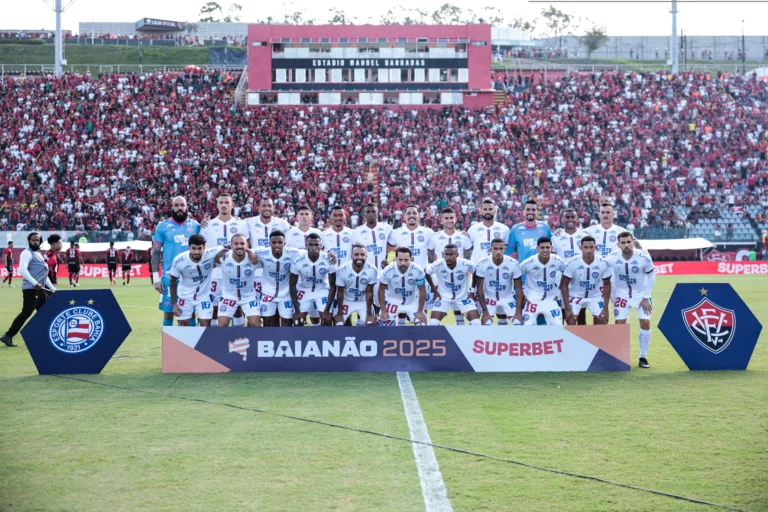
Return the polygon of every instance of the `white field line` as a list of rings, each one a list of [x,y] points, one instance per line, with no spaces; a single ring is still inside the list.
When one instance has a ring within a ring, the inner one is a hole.
[[[453,510],[448,498],[446,489],[434,451],[432,446],[423,443],[432,443],[408,372],[397,372],[397,378],[409,428],[411,439],[418,442],[412,444],[415,459],[421,484],[426,512],[449,512]]]

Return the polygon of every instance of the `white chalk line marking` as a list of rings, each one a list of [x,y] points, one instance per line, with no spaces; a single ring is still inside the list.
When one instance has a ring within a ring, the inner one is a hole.
[[[448,498],[446,489],[433,448],[431,440],[408,372],[397,372],[397,378],[409,428],[411,439],[418,442],[412,444],[415,459],[421,484],[426,512],[452,512],[452,507]]]

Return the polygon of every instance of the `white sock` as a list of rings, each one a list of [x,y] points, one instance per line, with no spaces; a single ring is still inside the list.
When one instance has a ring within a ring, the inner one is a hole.
[[[439,326],[441,322],[439,321],[441,320],[434,319],[430,319],[428,325],[431,326]]]
[[[508,320],[505,316],[504,318],[498,318],[498,325],[500,326],[504,325],[508,325]]]
[[[481,320],[479,319],[469,320],[469,325],[481,325]]]
[[[407,319],[398,317],[397,320],[397,324],[395,325],[401,326],[405,326],[407,321]]]
[[[235,317],[233,320],[233,326],[236,327],[241,327],[245,326],[246,322],[246,320],[245,316],[241,316],[243,317]]]
[[[465,325],[465,320],[463,314],[459,313],[459,314],[454,313],[455,317],[456,325]]]
[[[646,358],[647,356],[651,338],[651,333],[650,329],[648,330],[643,330],[641,329],[639,333],[640,351],[640,358]]]

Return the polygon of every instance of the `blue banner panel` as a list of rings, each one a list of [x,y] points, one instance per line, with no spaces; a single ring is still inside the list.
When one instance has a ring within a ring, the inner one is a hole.
[[[746,370],[762,328],[760,323],[729,283],[684,283],[677,284],[659,323],[659,328],[690,370]]]
[[[31,356],[40,374],[96,374],[100,372],[130,333],[131,329],[111,290],[72,290],[56,292],[26,325],[21,332]]]
[[[395,371],[454,372],[609,371],[629,371],[629,326],[571,326],[511,327],[271,327],[267,328],[167,327],[163,328],[163,373],[240,372],[391,372]]]

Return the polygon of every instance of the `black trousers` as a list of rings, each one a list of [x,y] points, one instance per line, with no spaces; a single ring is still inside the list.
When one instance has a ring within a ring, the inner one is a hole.
[[[44,305],[48,299],[49,295],[45,290],[36,288],[22,290],[23,300],[22,310],[14,320],[6,334],[10,337],[16,336],[30,316]]]

